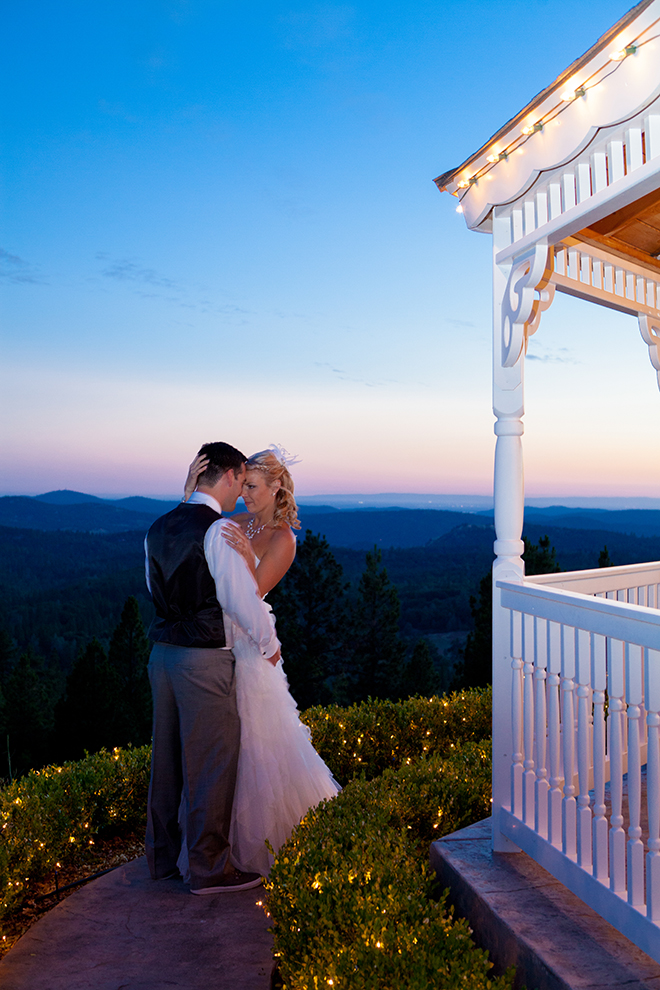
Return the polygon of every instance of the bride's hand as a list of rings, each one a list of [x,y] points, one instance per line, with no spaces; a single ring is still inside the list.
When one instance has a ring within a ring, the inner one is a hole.
[[[255,555],[249,540],[241,528],[237,524],[233,523],[223,527],[222,532],[223,536],[227,543],[245,559],[253,574],[255,573]]]
[[[184,488],[184,496],[183,501],[186,503],[196,488],[199,476],[205,471],[208,465],[209,461],[208,457],[201,455],[197,455],[191,464],[189,469]]]

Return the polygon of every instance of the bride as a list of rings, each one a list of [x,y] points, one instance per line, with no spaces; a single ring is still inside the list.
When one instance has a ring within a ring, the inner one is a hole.
[[[268,874],[274,860],[265,842],[277,852],[309,809],[321,801],[335,796],[340,789],[328,768],[312,746],[310,730],[300,721],[296,704],[290,693],[281,660],[274,666],[265,661],[246,634],[235,629],[236,685],[238,711],[241,724],[241,742],[230,832],[233,864],[240,870]],[[294,486],[286,461],[286,453],[278,447],[253,454],[247,461],[247,472],[242,494],[248,512],[233,517],[223,528],[224,538],[244,559],[255,579],[259,593],[262,597],[282,579],[295,560],[296,540],[293,529],[300,529],[294,495]],[[190,466],[184,498],[189,497],[206,465],[205,459],[197,457]]]

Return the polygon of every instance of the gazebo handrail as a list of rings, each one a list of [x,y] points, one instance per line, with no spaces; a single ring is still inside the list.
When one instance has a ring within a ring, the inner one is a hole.
[[[525,584],[543,585],[566,590],[577,590],[577,584],[590,588],[593,584],[594,591],[587,590],[586,594],[595,594],[656,583],[660,583],[660,561],[640,563],[569,571],[563,571],[525,577]],[[654,576],[652,580],[620,581],[621,578],[634,578]]]
[[[497,581],[496,585],[501,591],[501,603],[504,608],[533,616],[638,645],[646,648],[660,651],[660,611],[654,608],[541,585],[530,583],[521,584],[507,581]]]

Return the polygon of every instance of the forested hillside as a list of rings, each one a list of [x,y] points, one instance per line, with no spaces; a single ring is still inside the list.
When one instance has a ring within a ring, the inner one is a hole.
[[[434,510],[343,510],[302,516],[314,526],[299,534],[298,559],[282,583],[271,595],[291,687],[301,707],[334,701],[345,704],[363,697],[399,697],[443,691],[477,677],[478,684],[487,680],[489,667],[490,571],[494,533],[487,516]],[[145,741],[149,734],[145,670],[149,647],[143,632],[153,615],[144,580],[144,528],[104,533],[0,526],[0,777],[21,771],[47,760],[77,755],[95,746]],[[641,537],[605,530],[546,525],[563,519],[561,513],[530,514],[525,529],[528,567],[569,570],[596,567],[600,562],[633,563],[660,558],[660,536]],[[456,645],[440,656],[434,644],[445,650],[453,636],[464,637],[472,630],[464,655]],[[140,522],[145,506],[123,510]],[[91,503],[63,507],[87,513]]]

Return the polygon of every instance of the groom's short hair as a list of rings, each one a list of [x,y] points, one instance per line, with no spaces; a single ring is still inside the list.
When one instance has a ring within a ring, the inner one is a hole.
[[[215,484],[223,474],[230,470],[236,475],[247,461],[247,457],[235,447],[223,442],[205,443],[200,449],[198,455],[206,456],[209,460],[208,468],[198,477],[198,483],[211,486]]]

